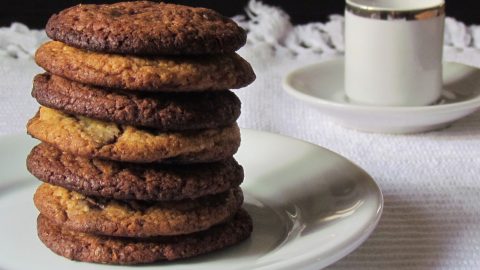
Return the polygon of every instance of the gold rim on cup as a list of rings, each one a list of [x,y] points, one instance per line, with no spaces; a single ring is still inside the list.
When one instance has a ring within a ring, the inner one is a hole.
[[[404,10],[397,10],[383,9],[375,7],[366,6],[358,5],[354,5],[346,1],[346,10],[351,13],[358,16],[368,18],[382,20],[424,20],[433,18],[445,15],[445,3],[432,7],[422,9]]]

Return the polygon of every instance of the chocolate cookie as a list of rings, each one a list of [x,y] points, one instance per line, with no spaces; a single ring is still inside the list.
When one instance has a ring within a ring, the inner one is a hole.
[[[207,196],[194,200],[189,200],[162,202],[139,201],[131,200],[125,201],[94,197],[88,197],[76,192],[57,186],[43,183],[37,190],[34,196],[34,202],[40,213],[55,223],[76,231],[104,235],[128,237],[146,237],[162,235],[173,235],[186,234],[205,230],[216,224],[224,222],[235,214],[243,202],[243,196],[240,188],[235,188],[220,194]]]
[[[246,32],[233,21],[210,9],[189,7],[180,5],[142,1],[98,5],[77,5],[52,16],[47,23],[46,30],[48,36],[54,40],[62,41],[72,46],[89,50],[113,53],[136,54],[211,54],[233,52],[245,44],[246,40]]]
[[[139,163],[160,162],[169,162],[186,163],[219,161],[232,156],[238,149],[240,142],[240,134],[238,126],[234,124],[224,128],[210,129],[195,131],[187,131],[180,133],[164,133],[153,130],[141,129],[130,126],[118,125],[114,123],[98,121],[80,116],[68,115],[56,110],[42,106],[36,116],[27,123],[27,133],[38,139],[53,145],[63,151],[90,158],[96,157],[105,159]]]
[[[230,125],[236,121],[240,114],[240,101],[231,91],[222,91],[191,93],[154,93],[134,94],[117,90],[109,90],[74,82],[55,75],[45,74],[38,74],[34,80],[32,95],[42,105],[69,113],[122,124],[155,128],[160,131],[175,131],[214,128]]]
[[[199,255],[217,250],[236,244],[250,236],[252,229],[252,221],[246,210],[240,210],[231,221],[213,227],[208,230],[187,235],[149,238],[142,239],[136,238],[125,238],[101,236],[76,232],[60,227],[40,214],[37,220],[38,235],[41,241],[56,254],[73,260],[96,263],[119,264],[143,264],[163,260],[175,260]]]
[[[244,87],[254,81],[255,75],[249,63],[235,53],[194,57],[185,57],[181,56],[171,57],[155,57],[151,58],[122,55],[99,53],[74,48],[59,42],[54,41],[43,44],[37,51],[35,57],[37,64],[51,73],[79,82],[110,88],[125,89],[139,91],[158,91],[179,92],[213,90],[221,90]]]
[[[243,168],[232,158],[214,163],[179,165],[138,164],[122,163],[96,159],[88,159],[72,155],[61,151],[52,146],[42,143],[33,149],[27,159],[27,168],[37,178],[47,183],[60,186],[90,196],[97,196],[125,200],[144,200],[157,201],[191,199],[195,199],[203,196],[221,193],[238,186],[243,180]]]

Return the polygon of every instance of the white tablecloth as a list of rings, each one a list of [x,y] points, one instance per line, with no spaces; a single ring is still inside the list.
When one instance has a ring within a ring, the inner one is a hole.
[[[302,139],[328,148],[345,156],[361,166],[374,177],[382,189],[385,197],[385,207],[383,216],[375,232],[361,247],[329,269],[480,269],[480,113],[476,113],[457,122],[447,129],[422,134],[404,135],[367,134],[343,128],[304,104],[286,95],[281,88],[281,78],[289,69],[338,56],[343,52],[343,17],[334,15],[327,24],[317,23],[293,27],[284,12],[254,1],[249,4],[249,18],[235,18],[250,31],[248,45],[239,51],[254,67],[258,78],[252,85],[237,91],[243,103],[239,126],[278,133]],[[26,121],[34,114],[38,106],[30,94],[32,77],[41,70],[35,65],[31,57],[36,47],[46,38],[42,32],[32,31],[20,24],[15,24],[8,28],[0,29],[0,134],[24,133]],[[477,26],[466,27],[461,23],[449,18],[446,27],[445,59],[480,66],[480,32]]]

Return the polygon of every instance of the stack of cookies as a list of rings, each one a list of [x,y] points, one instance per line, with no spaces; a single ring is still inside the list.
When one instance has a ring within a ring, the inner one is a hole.
[[[229,89],[244,87],[256,79],[251,66],[234,52],[246,42],[246,33],[232,21],[211,10],[170,4],[138,1],[103,5],[77,5],[51,17],[46,28],[48,36],[54,40],[41,46],[35,56],[36,62],[47,71],[35,77],[32,94],[42,106],[27,125],[28,133],[42,142],[31,151],[27,161],[28,170],[44,183],[35,191],[34,202],[40,213],[37,224],[39,238],[49,248],[58,254],[74,260],[102,263],[133,264],[185,258],[224,248],[248,238],[252,229],[252,222],[246,211],[241,209],[243,194],[239,186],[243,180],[243,170],[233,157],[240,144],[240,133],[236,121],[240,114],[240,101]]]

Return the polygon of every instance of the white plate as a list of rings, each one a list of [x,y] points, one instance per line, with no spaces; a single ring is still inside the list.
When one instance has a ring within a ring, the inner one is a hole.
[[[245,207],[254,219],[254,230],[251,238],[237,246],[212,254],[181,261],[143,266],[142,268],[153,269],[160,265],[162,269],[318,269],[339,260],[360,245],[370,234],[379,220],[383,206],[383,200],[381,192],[371,177],[361,169],[346,159],[324,148],[290,138],[263,132],[242,129],[242,145],[236,157],[244,167],[246,176],[243,186],[246,196]],[[125,266],[93,265],[86,263],[73,262],[54,254],[40,243],[36,235],[36,222],[37,212],[33,205],[32,196],[38,183],[25,169],[25,158],[35,141],[24,136],[0,138],[0,163],[2,167],[0,173],[0,269],[17,270],[33,269],[37,270],[68,269],[113,269],[117,270],[129,268]]]
[[[437,104],[426,106],[398,107],[361,105],[349,103],[344,93],[344,58],[332,60],[303,67],[290,72],[283,80],[283,86],[288,93],[298,99],[308,103],[346,127],[369,132],[396,133],[406,133],[421,132],[445,127],[452,122],[475,112],[480,106],[480,70],[476,68],[457,63],[443,63],[443,97]]]

